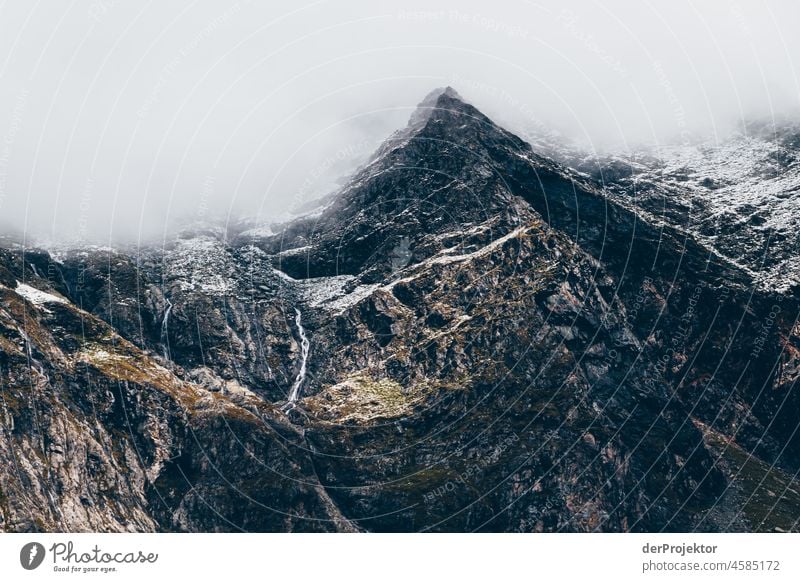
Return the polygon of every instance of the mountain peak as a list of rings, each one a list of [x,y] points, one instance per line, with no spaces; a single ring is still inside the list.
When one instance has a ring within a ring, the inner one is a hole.
[[[440,87],[430,92],[422,101],[419,106],[433,106],[436,104],[440,97],[444,96],[462,101],[463,99],[454,88],[450,86]]]
[[[280,251],[280,270],[295,278],[313,278],[332,275],[361,276],[363,281],[375,282],[393,268],[392,253],[404,244],[414,246],[416,263],[439,250],[439,235],[449,240],[462,238],[461,231],[479,228],[474,232],[503,236],[519,225],[522,213],[530,220],[537,219],[516,200],[506,177],[524,160],[533,163],[535,159],[527,144],[495,124],[473,106],[465,102],[451,86],[430,92],[413,113],[407,127],[396,132],[380,146],[369,162],[355,174],[325,210],[311,221],[294,222],[266,245]],[[283,251],[300,247],[301,252],[292,254]],[[477,227],[491,221],[491,228]]]
[[[443,108],[447,99],[455,100],[461,103],[465,103],[463,99],[456,90],[449,86],[434,89],[418,104],[416,109],[409,119],[409,128],[417,129],[425,125],[435,110]]]

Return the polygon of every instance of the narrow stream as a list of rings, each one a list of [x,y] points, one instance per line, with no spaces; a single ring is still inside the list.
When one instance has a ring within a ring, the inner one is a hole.
[[[165,297],[165,301],[167,305],[162,323],[160,340],[164,348],[164,356],[168,361],[170,358],[169,350],[168,327],[170,314],[173,306],[170,300]]]
[[[300,369],[289,394],[288,402],[292,404],[296,402],[301,394],[302,386],[306,376],[307,368],[307,361],[310,347],[310,343],[306,335],[305,330],[302,324],[302,319],[301,312],[295,307],[296,316],[295,321],[300,339],[301,357],[301,364]]]

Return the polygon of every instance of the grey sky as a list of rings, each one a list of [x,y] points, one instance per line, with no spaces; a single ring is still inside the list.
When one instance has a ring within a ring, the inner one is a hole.
[[[629,148],[639,143],[722,135],[743,117],[798,116],[800,88],[796,64],[800,43],[795,29],[800,16],[797,2],[613,2],[437,1],[390,3],[349,0],[309,2],[189,2],[10,0],[0,10],[0,224],[60,239],[97,242],[160,235],[167,223],[235,213],[270,220],[333,188],[335,179],[364,159],[383,137],[404,124],[412,108],[434,87],[452,84],[463,97],[512,130],[531,137],[551,127],[589,147]]]

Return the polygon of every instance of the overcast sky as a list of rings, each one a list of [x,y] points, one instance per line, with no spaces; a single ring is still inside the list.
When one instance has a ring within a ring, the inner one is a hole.
[[[504,126],[529,137],[553,128],[589,147],[630,149],[639,143],[721,136],[742,118],[798,115],[800,88],[798,77],[800,7],[796,1],[535,2],[500,0],[493,2],[435,1],[393,3],[355,0],[241,2],[113,0],[8,0],[0,8],[0,217],[5,226],[61,240],[102,242],[160,235],[175,220],[201,220],[230,213],[270,220],[333,188],[336,179],[366,157],[385,136],[404,124],[412,109],[432,89],[446,84]]]

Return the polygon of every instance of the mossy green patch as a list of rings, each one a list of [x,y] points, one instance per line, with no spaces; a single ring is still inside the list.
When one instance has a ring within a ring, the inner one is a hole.
[[[366,372],[361,371],[347,377],[343,382],[326,388],[320,394],[304,399],[303,404],[313,416],[321,419],[339,422],[360,424],[378,419],[392,419],[406,416],[412,413],[415,408],[422,403],[428,390],[426,386],[415,384],[404,386],[393,380],[386,378],[376,379]]]

